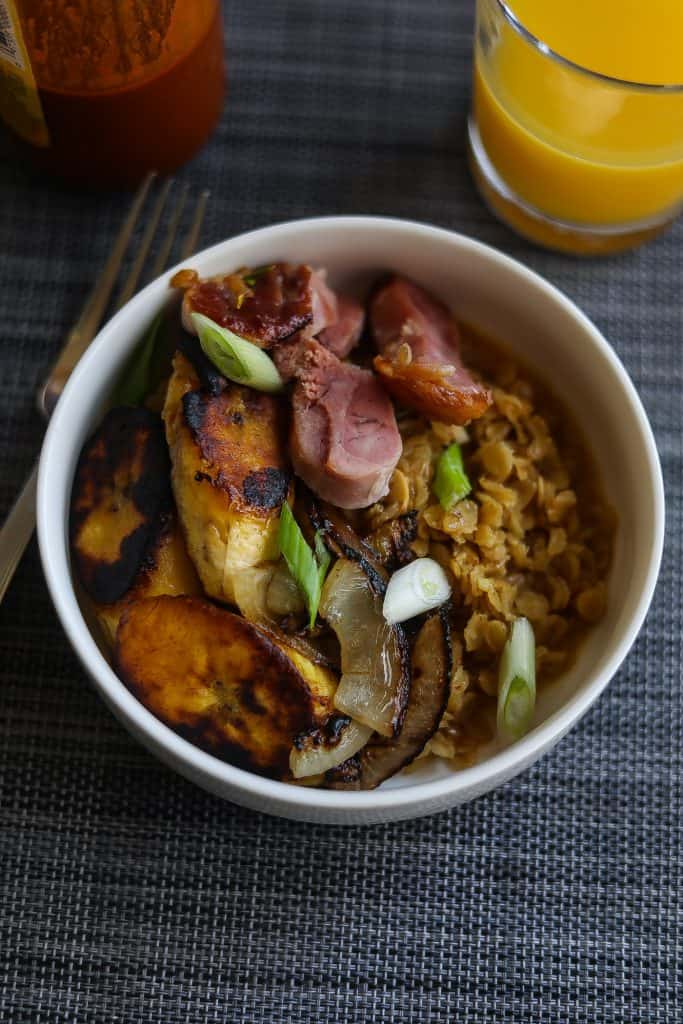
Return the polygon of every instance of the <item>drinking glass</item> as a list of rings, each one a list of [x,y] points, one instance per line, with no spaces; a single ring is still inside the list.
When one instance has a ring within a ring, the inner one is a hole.
[[[505,0],[477,0],[472,111],[468,123],[469,156],[473,175],[484,200],[499,217],[524,236],[548,247],[584,254],[609,252],[629,248],[651,237],[672,222],[683,206],[683,85],[636,83],[608,76],[563,57],[525,27]],[[601,14],[596,3],[595,18]]]

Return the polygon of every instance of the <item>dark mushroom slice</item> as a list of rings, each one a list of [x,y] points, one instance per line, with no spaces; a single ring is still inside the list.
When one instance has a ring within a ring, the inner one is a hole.
[[[377,555],[383,567],[388,573],[392,573],[415,559],[415,555],[410,546],[417,536],[417,523],[418,515],[417,511],[411,511],[387,522],[364,538],[364,546],[370,546]]]
[[[376,593],[383,596],[389,578],[375,548],[360,538],[346,518],[332,505],[315,497],[309,489],[300,487],[297,493],[297,501],[304,517],[310,527],[310,535],[320,532],[328,549],[339,558],[345,558],[360,565]]]
[[[412,677],[410,697],[400,734],[396,739],[386,739],[375,735],[357,756],[357,766],[347,763],[327,773],[325,783],[328,787],[338,789],[372,789],[401,770],[418,756],[438,727],[446,707],[453,666],[453,650],[450,631],[450,609],[447,604],[427,618],[416,639],[412,654]]]

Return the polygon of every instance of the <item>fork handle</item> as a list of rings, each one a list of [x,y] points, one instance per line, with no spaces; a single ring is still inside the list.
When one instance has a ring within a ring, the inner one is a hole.
[[[34,531],[36,523],[36,505],[38,462],[34,467],[10,511],[8,516],[0,532],[0,603],[4,597],[17,567]]]

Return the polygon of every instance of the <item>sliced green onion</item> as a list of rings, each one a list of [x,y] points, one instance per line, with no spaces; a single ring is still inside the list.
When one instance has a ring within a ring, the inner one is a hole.
[[[289,505],[286,501],[282,507],[279,526],[278,539],[280,550],[286,562],[290,572],[303,596],[309,615],[309,627],[314,628],[323,584],[331,559],[319,533],[315,537],[315,554],[304,538],[303,534],[291,511]]]
[[[160,341],[160,333],[164,318],[163,311],[155,317],[142,340],[128,361],[112,397],[112,401],[115,406],[123,405],[134,406],[140,405],[153,388],[155,382],[153,378],[154,359],[157,346]]]
[[[230,380],[253,388],[260,391],[273,393],[281,391],[284,385],[276,366],[267,354],[251,342],[222,327],[204,315],[194,312],[190,316],[197,331],[201,346],[205,354],[223,375]]]
[[[402,622],[439,606],[450,598],[451,588],[443,568],[433,559],[425,557],[415,560],[397,571],[391,576],[386,591],[383,606],[384,619],[391,624]]]
[[[274,269],[274,263],[269,265],[265,265],[252,269],[248,274],[242,275],[242,280],[250,287],[252,288],[258,278],[267,274],[270,270]]]
[[[472,488],[464,468],[461,448],[458,443],[454,442],[443,452],[439,459],[433,484],[433,489],[440,503],[445,510],[450,510],[457,501],[461,500],[469,494]]]
[[[526,618],[518,618],[513,623],[510,635],[504,646],[500,661],[497,720],[498,729],[500,733],[516,740],[527,732],[532,722],[536,696],[535,653],[535,640],[532,627]]]
[[[331,562],[331,556],[325,545],[319,530],[315,535],[314,539],[316,560],[318,564],[318,604],[320,596],[325,578]],[[317,611],[317,603],[316,605],[316,613]]]

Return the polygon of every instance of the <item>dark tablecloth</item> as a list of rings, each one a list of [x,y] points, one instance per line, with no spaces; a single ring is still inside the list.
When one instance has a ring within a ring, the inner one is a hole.
[[[612,260],[584,262],[535,250],[494,221],[477,198],[467,172],[464,151],[473,5],[463,0],[288,0],[233,0],[226,5],[231,93],[220,128],[209,145],[179,176],[213,193],[202,241],[207,244],[255,225],[311,214],[361,212],[418,218],[466,232],[525,261],[567,292],[604,329],[637,384],[656,433],[668,494],[667,544],[655,603],[628,661],[593,710],[558,748],[520,778],[468,806],[416,822],[350,830],[302,825],[260,816],[210,797],[167,770],[128,737],[97,698],[64,639],[45,590],[35,543],[31,547],[0,610],[0,1020],[8,1022],[265,1022],[580,1022],[666,1024],[683,1019],[681,809],[681,452],[683,224],[645,249]],[[84,196],[28,179],[7,163],[0,172],[0,514],[4,514],[40,446],[42,429],[32,395],[104,259],[128,199],[125,195]]]

